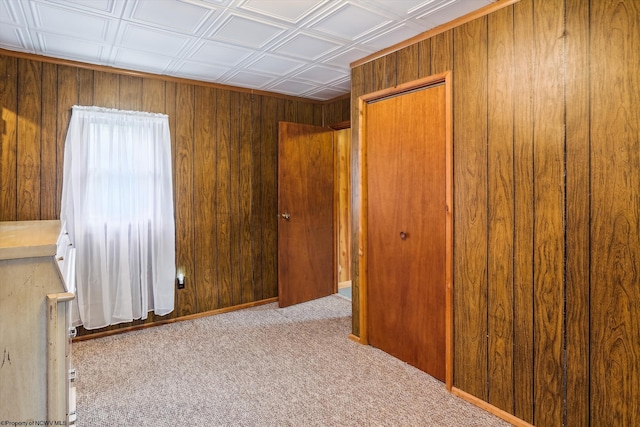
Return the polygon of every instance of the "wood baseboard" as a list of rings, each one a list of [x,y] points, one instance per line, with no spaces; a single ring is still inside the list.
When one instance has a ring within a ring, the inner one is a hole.
[[[357,336],[353,334],[349,334],[348,338],[353,341],[359,344],[363,344],[360,338],[360,337]]]
[[[486,402],[468,393],[454,387],[451,388],[451,393],[496,416],[508,422],[517,427],[534,427],[533,425],[509,413]]]
[[[339,282],[338,285],[338,289],[340,289],[352,287],[352,283],[350,279],[349,281]]]
[[[127,327],[90,334],[80,336],[73,338],[73,342],[81,341],[104,337],[148,328],[182,321],[195,319],[240,310],[279,301],[277,297],[267,299],[214,310],[194,314],[155,322]]]

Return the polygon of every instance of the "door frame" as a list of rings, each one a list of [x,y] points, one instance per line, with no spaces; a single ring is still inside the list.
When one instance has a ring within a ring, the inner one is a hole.
[[[447,390],[451,391],[453,384],[453,160],[451,71],[445,72],[360,96],[358,100],[360,113],[359,130],[358,168],[359,172],[359,193],[361,197],[362,205],[359,213],[360,227],[358,231],[358,245],[360,253],[360,259],[358,271],[359,279],[359,316],[360,334],[359,343],[368,345],[367,278],[367,268],[368,222],[367,218],[368,200],[367,142],[366,129],[366,104],[388,97],[401,95],[408,92],[427,88],[432,85],[445,84],[445,168],[446,172],[445,197],[446,204],[445,209],[445,284],[446,288],[445,319],[445,382]]]

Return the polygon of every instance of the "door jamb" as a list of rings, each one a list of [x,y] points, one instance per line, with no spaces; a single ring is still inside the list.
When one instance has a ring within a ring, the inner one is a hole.
[[[360,172],[359,181],[359,193],[362,199],[362,206],[359,213],[360,227],[358,233],[358,240],[360,259],[358,271],[359,279],[359,314],[360,334],[359,343],[368,345],[367,324],[368,317],[367,308],[367,264],[368,224],[367,219],[368,197],[368,181],[366,151],[366,104],[370,102],[439,84],[445,84],[445,163],[446,182],[445,207],[446,211],[445,224],[445,284],[446,288],[445,325],[445,382],[447,390],[451,391],[453,384],[453,159],[451,70],[389,88],[360,96],[358,100],[360,117],[359,124],[359,135],[358,168]]]

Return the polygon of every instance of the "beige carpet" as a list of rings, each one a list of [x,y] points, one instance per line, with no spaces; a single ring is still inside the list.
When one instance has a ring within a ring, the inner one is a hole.
[[[79,426],[490,426],[509,426],[505,422],[448,393],[441,382],[375,348],[360,345],[348,339],[350,331],[350,301],[338,296],[332,296],[281,310],[274,304],[97,339],[73,344],[73,358],[78,371],[77,408]]]

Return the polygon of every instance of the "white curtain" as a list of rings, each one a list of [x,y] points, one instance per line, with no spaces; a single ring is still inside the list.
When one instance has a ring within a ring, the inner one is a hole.
[[[167,115],[116,110],[94,107],[74,106],[65,143],[61,220],[65,223],[72,244],[76,249],[76,288],[79,314],[84,328],[93,329],[146,317],[149,310],[163,316],[174,310],[175,256],[175,244],[170,135]]]

